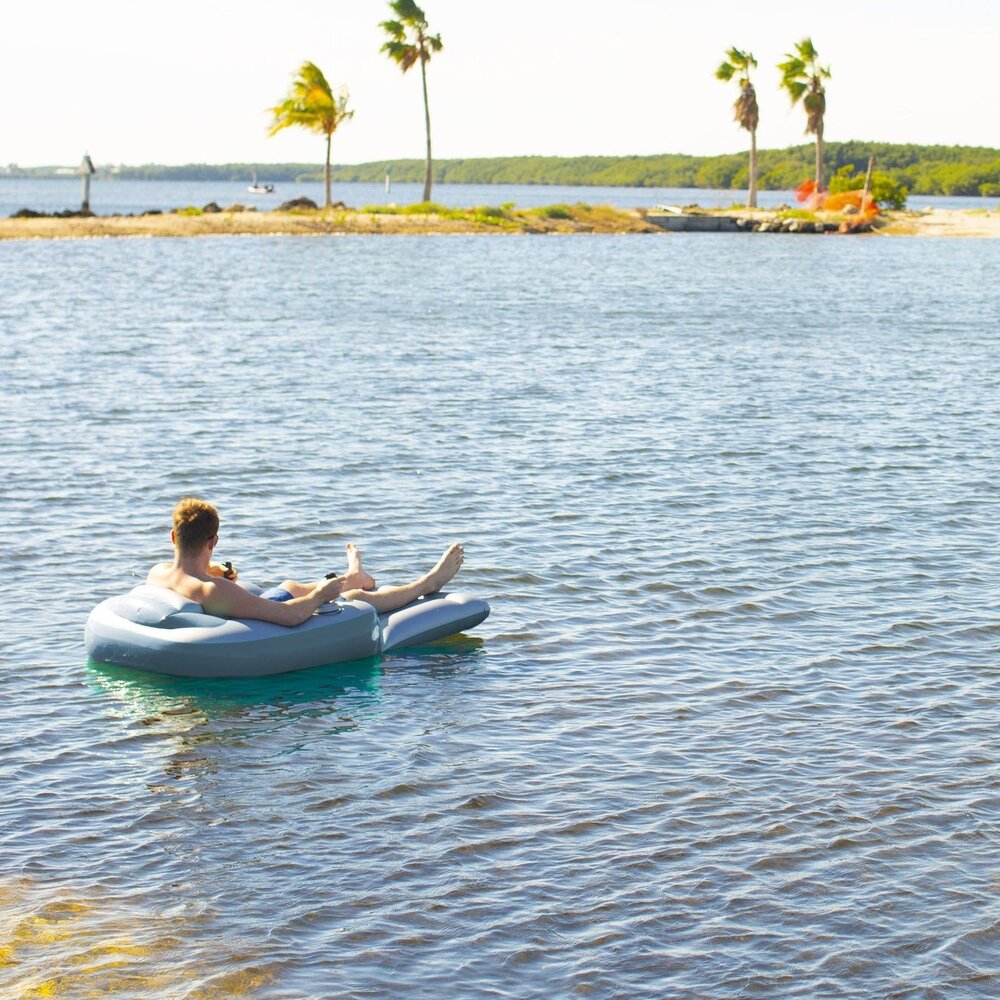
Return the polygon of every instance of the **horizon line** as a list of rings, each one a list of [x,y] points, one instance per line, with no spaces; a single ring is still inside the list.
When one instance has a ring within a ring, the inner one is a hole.
[[[524,159],[569,160],[588,159],[653,159],[661,157],[685,157],[699,159],[747,155],[747,148],[742,148],[728,152],[714,153],[664,152],[652,153],[627,153],[621,154],[597,153],[559,154],[527,153],[463,156],[443,156],[434,158],[434,163]],[[262,167],[313,166],[315,161],[287,160],[240,160],[224,161],[188,160],[181,162],[166,162],[150,160],[143,162],[105,161],[96,163],[99,169],[151,167],[229,166]],[[865,139],[827,140],[826,147],[853,144],[867,144],[875,146],[908,146],[924,149],[940,148],[996,151],[1000,155],[1000,147],[964,144],[900,142]],[[377,157],[355,162],[331,162],[331,168],[356,167],[395,163],[425,163],[424,158],[419,156]],[[0,167],[0,176],[10,176],[10,170],[76,170],[71,163],[22,163],[12,160]],[[815,144],[811,139],[789,146],[760,147],[757,154],[773,151],[789,151],[804,148],[812,149]]]

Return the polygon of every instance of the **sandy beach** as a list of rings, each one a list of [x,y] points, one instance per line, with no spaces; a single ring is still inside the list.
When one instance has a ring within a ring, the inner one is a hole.
[[[449,211],[448,215],[386,214],[347,210],[287,212],[222,212],[193,215],[97,216],[89,218],[9,218],[0,220],[0,239],[68,239],[110,237],[180,237],[236,235],[425,234],[542,234],[549,233],[582,234],[660,233],[664,232],[644,219],[642,211],[624,211],[604,206],[571,206],[509,211],[494,217],[476,209]],[[874,236],[1000,238],[1000,213],[934,209],[921,212],[886,212],[877,225]],[[757,212],[755,218],[766,218],[772,214]]]
[[[166,213],[161,215],[125,216],[96,216],[89,218],[10,218],[0,220],[0,239],[62,239],[125,236],[180,237],[232,235],[428,234],[637,233],[659,233],[659,228],[645,221],[639,212],[621,211],[609,207],[573,205],[489,214],[493,209],[448,210],[447,214],[369,213],[349,209],[284,212],[223,212],[192,215]]]
[[[884,223],[876,230],[880,235],[982,238],[1000,238],[1000,212],[991,213],[984,209],[968,210],[953,210],[931,209],[921,212],[902,211],[886,213]]]

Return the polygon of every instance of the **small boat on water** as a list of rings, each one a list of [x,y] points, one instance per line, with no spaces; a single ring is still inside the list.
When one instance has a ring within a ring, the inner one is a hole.
[[[269,194],[275,192],[275,185],[270,183],[260,184],[258,182],[256,169],[254,169],[252,184],[246,188],[249,194]]]

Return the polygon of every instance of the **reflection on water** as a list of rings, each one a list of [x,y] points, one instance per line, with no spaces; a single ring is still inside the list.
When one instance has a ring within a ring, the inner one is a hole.
[[[308,735],[308,741],[290,740],[279,752],[290,755],[305,749],[309,744],[355,730],[364,720],[370,723],[380,710],[380,681],[385,670],[409,672],[430,681],[472,669],[485,644],[479,636],[459,635],[429,645],[401,650],[385,660],[379,657],[265,677],[234,679],[195,679],[165,676],[92,661],[87,662],[86,676],[91,689],[117,706],[113,714],[150,736],[170,736],[176,739],[161,746],[164,776],[173,780],[200,772],[232,768],[245,748],[288,728]]]
[[[199,726],[284,725],[306,717],[318,719],[348,708],[359,714],[369,714],[376,709],[380,698],[379,681],[384,669],[424,671],[432,677],[442,672],[470,669],[485,646],[481,636],[460,634],[423,646],[410,647],[393,653],[387,660],[379,656],[264,677],[221,679],[196,679],[161,675],[88,660],[85,672],[92,690],[111,696],[125,708],[128,717],[139,720],[145,725],[162,724],[186,734]]]
[[[122,708],[121,716],[135,721],[149,732],[176,736],[176,747],[164,746],[163,777],[175,780],[202,772],[231,768],[242,746],[285,727],[308,723],[312,738],[330,738],[357,727],[359,718],[378,710],[380,665],[376,657],[364,660],[269,677],[226,680],[198,680],[157,675],[90,661],[86,673],[93,690],[112,697]],[[302,747],[292,743],[284,752],[294,752]],[[158,780],[149,784],[150,789],[159,789]]]
[[[285,722],[307,715],[319,715],[335,710],[337,699],[346,695],[356,704],[368,705],[377,701],[380,659],[374,658],[264,677],[228,679],[195,679],[160,675],[92,661],[87,664],[88,679],[94,689],[112,696],[124,706],[132,718],[140,718],[146,723],[175,721],[186,730],[193,718],[199,723],[242,720]]]

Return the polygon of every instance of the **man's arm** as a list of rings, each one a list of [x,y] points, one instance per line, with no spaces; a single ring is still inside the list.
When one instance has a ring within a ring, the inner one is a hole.
[[[288,627],[294,627],[306,621],[320,605],[334,599],[341,593],[343,582],[342,577],[325,581],[308,595],[283,602],[265,600],[250,593],[229,580],[219,579],[205,584],[202,604],[208,613],[228,618],[240,618],[264,621]]]

